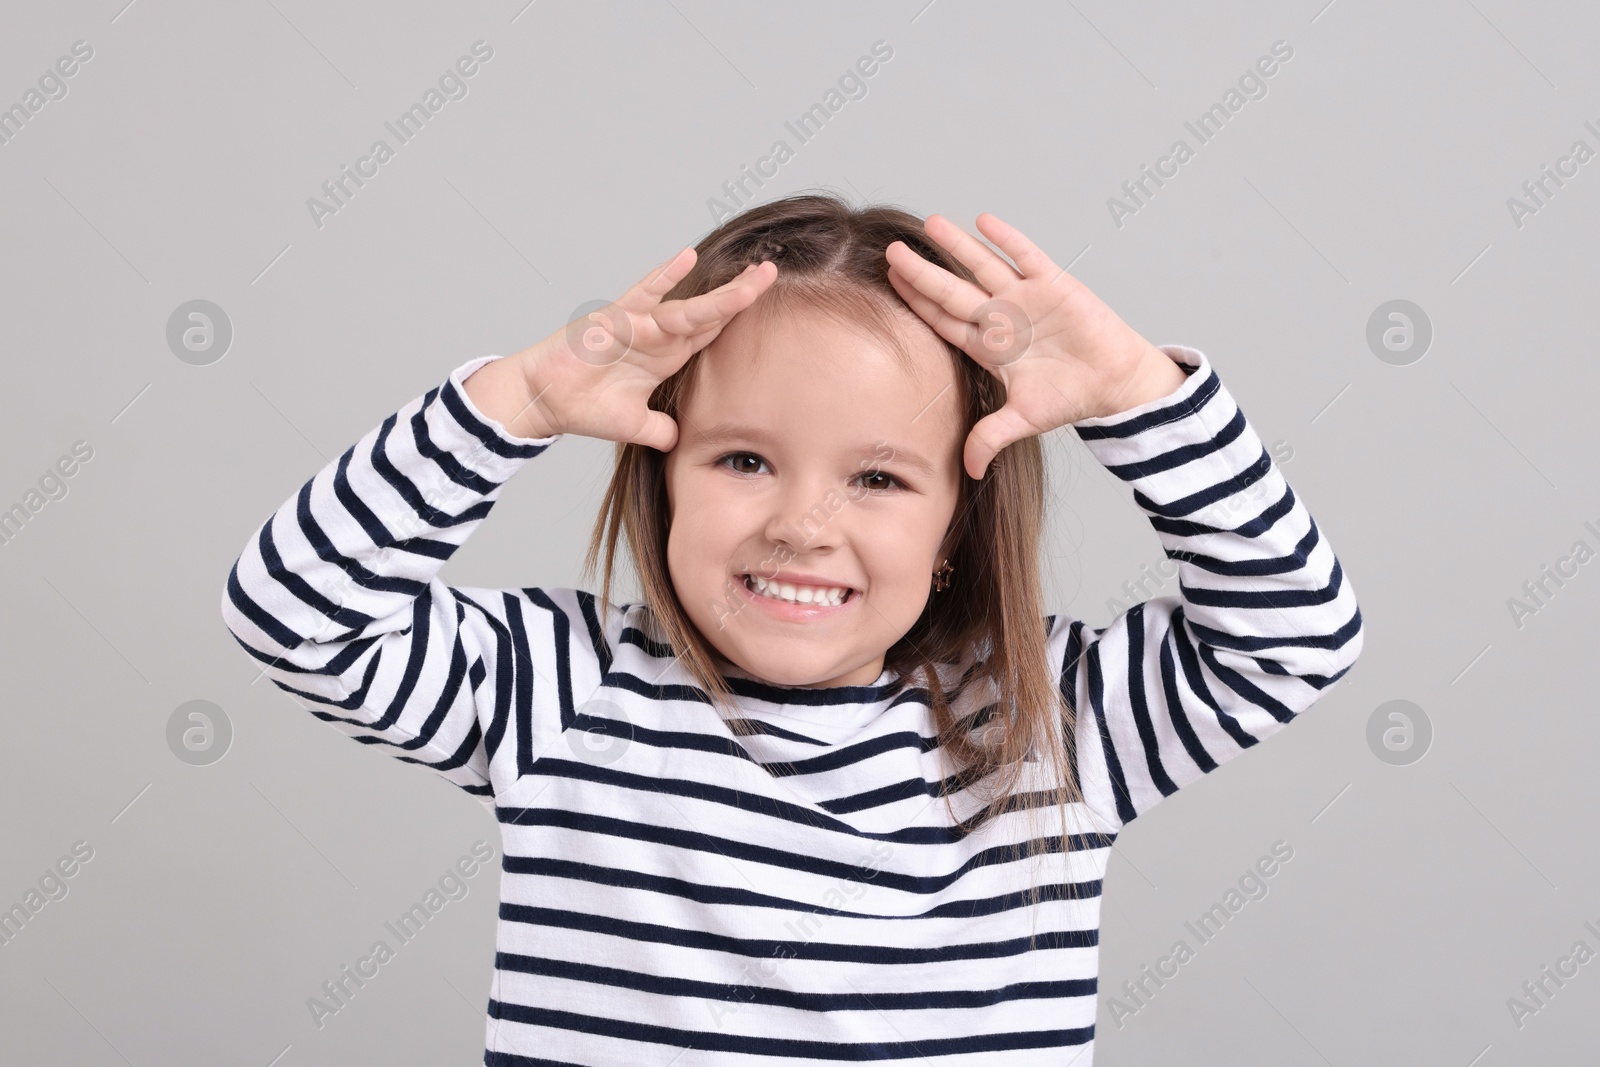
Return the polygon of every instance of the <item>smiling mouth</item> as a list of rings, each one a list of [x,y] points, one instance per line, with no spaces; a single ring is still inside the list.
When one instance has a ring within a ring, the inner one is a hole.
[[[752,594],[787,603],[803,606],[832,607],[847,603],[857,595],[857,589],[842,586],[822,588],[773,582],[750,573],[741,576],[744,585]]]

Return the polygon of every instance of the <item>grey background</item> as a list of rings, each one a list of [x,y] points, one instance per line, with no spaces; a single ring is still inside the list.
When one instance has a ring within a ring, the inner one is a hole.
[[[80,439],[95,455],[0,553],[6,761],[0,907],[10,908],[80,839],[95,853],[0,954],[0,1062],[38,1064],[478,1063],[492,960],[499,836],[489,813],[449,784],[340,738],[263,680],[220,623],[218,600],[229,567],[256,526],[330,458],[469,357],[514,351],[554,331],[581,302],[612,297],[714,225],[706,201],[760,156],[880,38],[895,55],[758,195],[823,187],[972,225],[985,209],[1017,225],[1152,341],[1201,347],[1266,442],[1293,448],[1283,468],[1346,566],[1368,628],[1362,661],[1302,722],[1152,811],[1119,840],[1106,889],[1098,1063],[1564,1065],[1593,1061],[1600,962],[1590,962],[1519,1029],[1506,1001],[1600,923],[1594,650],[1600,564],[1589,563],[1519,628],[1507,602],[1600,522],[1592,331],[1600,161],[1591,162],[1519,229],[1505,202],[1600,121],[1595,9],[1575,3],[1015,4],[738,5],[676,0],[607,4],[112,1],[11,5],[0,38],[0,106],[11,106],[78,39],[95,55],[0,153],[0,507],[10,508]],[[572,437],[521,475],[443,577],[461,585],[573,585],[609,465],[611,445]],[[1121,487],[1063,430],[1053,435],[1049,605],[1104,626],[1107,599],[1162,553]],[[305,1004],[481,838],[495,845],[495,863],[319,1031]],[[479,38],[495,53],[454,100],[320,230],[304,205]],[[1136,215],[1115,226],[1105,201],[1159,156],[1278,39],[1295,55]],[[1113,1021],[1112,1000],[1281,839],[1295,858],[1136,1014]],[[214,300],[233,323],[231,350],[208,367],[181,362],[165,343],[168,315],[191,299]],[[1435,330],[1430,351],[1405,367],[1381,361],[1365,343],[1368,315],[1397,297],[1422,306]],[[234,731],[224,759],[193,767],[168,750],[168,717],[195,698],[222,706]],[[1396,698],[1418,704],[1434,727],[1424,759],[1394,767],[1367,747],[1368,716]]]

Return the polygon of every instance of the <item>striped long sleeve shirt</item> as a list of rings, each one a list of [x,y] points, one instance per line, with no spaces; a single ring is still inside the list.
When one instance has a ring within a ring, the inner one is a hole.
[[[726,676],[755,732],[736,735],[681,665],[643,604],[610,604],[579,588],[453,588],[436,573],[492,509],[502,485],[559,438],[515,438],[465,396],[464,379],[494,356],[471,360],[390,416],[309,480],[256,531],[228,575],[220,604],[228,629],[270,678],[313,715],[378,751],[429,769],[479,799],[498,819],[503,848],[495,962],[485,1020],[486,1065],[820,1065],[846,1061],[1010,1067],[1093,1064],[1101,886],[1117,831],[1162,799],[1283,728],[1349,669],[1362,647],[1361,613],[1332,549],[1201,351],[1177,345],[1162,348],[1188,375],[1169,397],[1072,425],[1094,458],[1127,484],[1178,571],[1179,592],[1135,604],[1098,630],[1067,616],[1046,617],[1048,654],[1076,714],[1074,760],[1081,791],[1070,848],[1025,858],[1014,846],[1041,834],[1022,808],[972,834],[960,822],[978,806],[963,793],[941,794],[953,770],[937,740],[925,689],[886,670],[872,684],[819,689],[773,686],[737,671]],[[977,716],[987,697],[958,663],[940,677],[957,716]]]

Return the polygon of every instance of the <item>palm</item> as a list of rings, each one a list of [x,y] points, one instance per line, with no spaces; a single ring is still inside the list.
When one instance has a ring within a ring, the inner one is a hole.
[[[666,451],[676,443],[677,427],[668,416],[647,406],[655,388],[716,336],[738,312],[752,304],[776,277],[776,268],[765,263],[751,267],[721,287],[690,298],[667,301],[661,299],[694,265],[694,251],[687,249],[608,306],[572,322],[543,342],[530,386],[556,424],[568,431],[608,440],[640,443]]]
[[[979,216],[979,228],[1017,263],[1015,267],[942,216],[929,216],[927,233],[973,271],[981,288],[931,263],[900,242],[889,246],[890,280],[909,306],[940,335],[960,348],[1006,385],[1005,406],[978,422],[968,439],[964,457],[968,470],[981,472],[1005,445],[1078,420],[1104,414],[1150,346],[1077,279],[1067,273],[1016,230],[988,213]]]

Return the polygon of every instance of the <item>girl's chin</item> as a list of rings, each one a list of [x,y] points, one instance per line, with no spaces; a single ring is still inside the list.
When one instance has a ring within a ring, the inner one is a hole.
[[[713,651],[713,660],[719,673],[746,678],[769,684],[777,684],[781,685],[786,683],[773,681],[772,673],[761,670],[759,666],[748,667],[731,660],[720,652]]]
[[[757,681],[766,684],[770,684],[768,679],[761,672],[750,670],[722,657],[718,657],[717,664],[717,669],[720,674]]]
[[[753,670],[733,661],[719,651],[713,648],[711,653],[714,665],[720,673],[741,675],[760,679],[762,676],[759,671]]]

